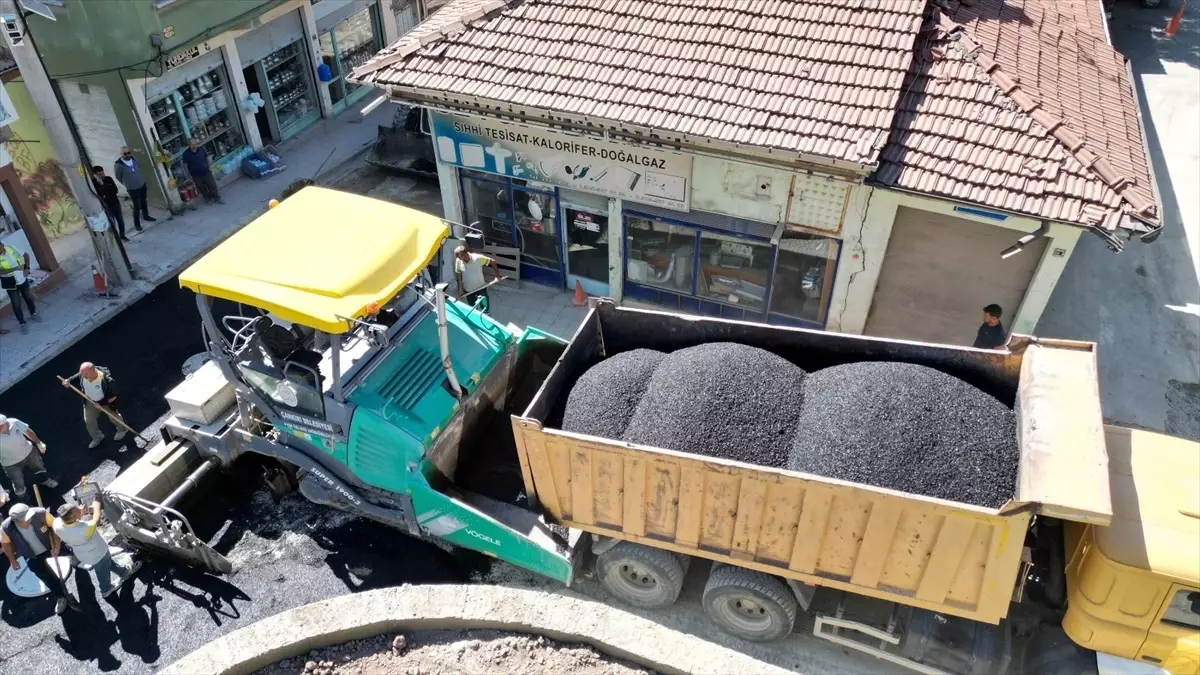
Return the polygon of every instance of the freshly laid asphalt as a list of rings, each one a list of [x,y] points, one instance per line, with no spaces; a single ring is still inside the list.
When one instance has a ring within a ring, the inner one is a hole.
[[[135,578],[109,599],[100,599],[90,578],[78,583],[84,612],[55,617],[51,600],[14,598],[0,582],[0,672],[10,675],[29,673],[150,672],[178,659],[220,635],[286,609],[346,593],[410,583],[461,583],[488,565],[482,557],[468,552],[448,553],[435,545],[410,538],[387,527],[309,503],[297,495],[287,495],[277,505],[262,487],[253,460],[249,458],[207,485],[205,493],[184,503],[184,511],[198,531],[234,562],[234,574],[224,578],[206,575],[165,560],[149,559]],[[203,350],[194,296],[171,280],[0,396],[0,413],[24,420],[47,442],[46,463],[63,487],[42,494],[54,506],[81,476],[90,474],[103,484],[141,454],[128,437],[123,446],[110,440],[95,450],[88,450],[80,401],[54,378],[73,374],[84,359],[109,367],[120,387],[120,407],[127,420],[149,438],[168,409],[163,396],[180,381],[183,360]],[[67,583],[74,590],[78,578]]]

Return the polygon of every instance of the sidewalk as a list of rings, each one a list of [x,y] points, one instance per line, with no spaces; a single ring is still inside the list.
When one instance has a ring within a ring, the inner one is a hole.
[[[573,304],[573,294],[562,290],[522,281],[519,288],[510,281],[506,281],[491,288],[489,295],[492,303],[491,316],[502,322],[515,324],[523,328],[531,326],[568,340],[574,335],[587,311],[587,306],[578,307]]]
[[[144,233],[133,233],[126,249],[140,280],[122,289],[118,298],[102,299],[93,294],[90,267],[85,266],[38,300],[37,307],[42,323],[30,323],[30,333],[21,335],[14,319],[6,318],[3,325],[11,331],[0,337],[0,392],[5,390],[153,290],[265,210],[269,200],[276,197],[294,180],[314,177],[318,170],[328,172],[370,147],[377,135],[377,125],[390,123],[394,111],[391,105],[382,105],[365,118],[353,109],[337,118],[323,121],[294,141],[280,147],[287,169],[264,180],[240,179],[221,191],[225,205],[202,205],[199,209],[147,224]]]

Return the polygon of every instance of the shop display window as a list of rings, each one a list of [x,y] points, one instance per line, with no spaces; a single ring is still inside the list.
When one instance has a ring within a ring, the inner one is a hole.
[[[551,186],[546,192],[539,191],[543,184],[462,170],[462,186],[468,223],[477,223],[487,244],[508,247],[515,247],[520,250],[522,264],[546,269],[560,275],[560,263],[557,216],[559,207]]]
[[[301,42],[297,41],[269,55],[263,59],[267,80],[267,86],[276,114],[280,131],[286,135],[286,131],[318,107],[313,93],[311,81],[307,73],[306,62],[301,50]]]
[[[697,229],[662,222],[652,219],[630,216],[627,220],[627,279],[632,282],[687,294],[692,293]]]
[[[700,238],[700,274],[697,279],[696,296],[725,304],[735,305],[761,311],[765,304],[773,250],[768,243],[758,243],[745,239],[711,232],[703,231]]]
[[[839,241],[813,235],[808,235],[788,231],[779,244],[771,294],[770,313],[817,324],[824,324],[831,294],[834,271],[839,250]]]
[[[370,89],[369,87],[360,91],[360,86],[347,81],[346,77],[356,68],[365,63],[382,48],[375,5],[373,5],[350,17],[319,37],[323,61],[330,69],[332,77],[328,85],[333,106],[340,108],[344,107]]]
[[[226,175],[237,170],[237,162],[225,161],[244,147],[245,143],[238,113],[232,101],[233,95],[223,66],[218,65],[200,76],[189,81],[174,91],[150,100],[148,106],[158,138],[164,151],[172,156],[171,174],[179,185],[191,179],[179,160],[190,138],[195,138],[205,150],[217,176]]]

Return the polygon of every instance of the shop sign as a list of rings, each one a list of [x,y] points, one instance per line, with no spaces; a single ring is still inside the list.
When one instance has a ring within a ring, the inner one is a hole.
[[[207,41],[182,50],[175,52],[165,60],[164,72],[172,70],[189,62],[211,51],[211,47]]]
[[[578,211],[573,211],[574,218],[573,225],[574,229],[595,233],[599,233],[601,229],[600,225],[592,214]]]
[[[443,163],[518,178],[544,182],[582,191],[683,211],[689,211],[690,201],[692,159],[689,155],[574,135],[563,132],[489,119],[432,113],[433,130],[439,158]]]

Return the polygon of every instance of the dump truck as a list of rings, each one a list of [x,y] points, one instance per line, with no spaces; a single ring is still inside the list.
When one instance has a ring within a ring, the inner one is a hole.
[[[446,541],[572,585],[590,568],[604,588],[623,602],[655,610],[674,604],[693,560],[708,562],[703,609],[726,632],[755,641],[790,635],[801,610],[810,612],[815,636],[922,673],[1087,672],[1186,673],[1200,667],[1200,523],[1194,488],[1195,446],[1150,432],[1104,426],[1100,415],[1094,344],[1014,336],[1007,351],[986,351],[618,307],[596,299],[571,340],[493,320],[484,303],[468,305],[449,298],[427,269],[450,234],[449,222],[397,205],[317,187],[304,187],[208,253],[179,277],[194,292],[210,360],[166,396],[172,413],[159,431],[163,441],[100,491],[108,519],[128,544],[220,574],[231,572],[230,562],[194,532],[178,505],[245,454],[263,457],[271,486],[391,526],[409,536]],[[558,428],[569,387],[590,364],[641,346],[666,351],[713,341],[731,341],[767,349],[808,369],[870,359],[919,363],[962,378],[1017,409],[1021,467],[1011,502],[990,509],[799,473],[569,433]]]

